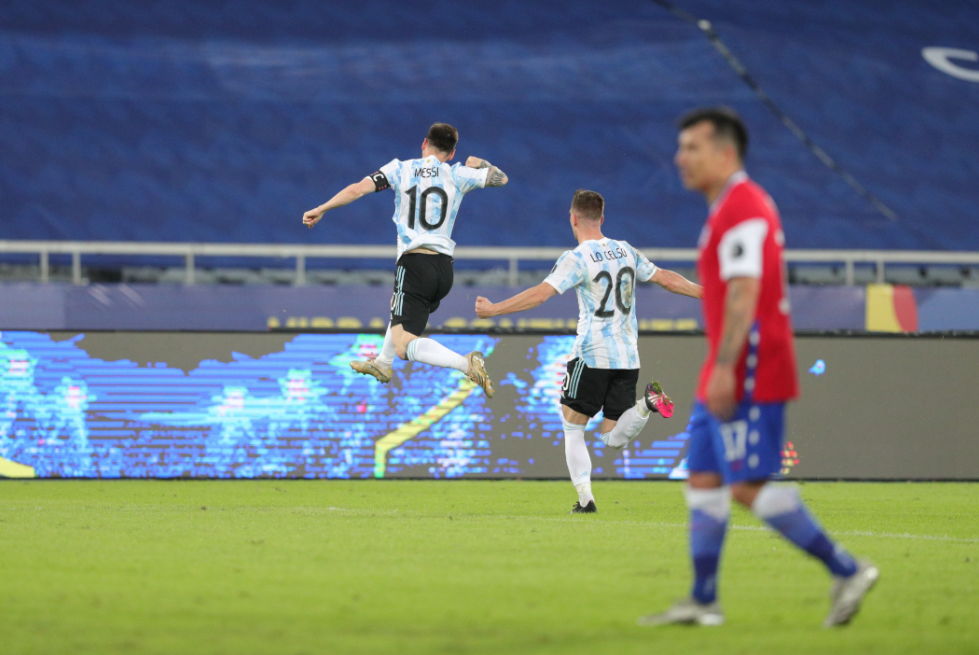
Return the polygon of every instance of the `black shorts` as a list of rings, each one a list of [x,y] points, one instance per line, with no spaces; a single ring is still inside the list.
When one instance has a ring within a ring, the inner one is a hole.
[[[561,404],[589,417],[595,416],[600,410],[604,410],[604,418],[617,421],[626,410],[636,403],[636,389],[639,377],[639,369],[597,369],[588,367],[579,357],[568,362],[566,376],[564,380]]]
[[[391,303],[391,326],[402,325],[405,330],[414,335],[421,335],[427,325],[430,313],[437,309],[441,300],[450,292],[453,282],[453,258],[443,254],[414,254],[402,254],[397,263],[393,297]]]

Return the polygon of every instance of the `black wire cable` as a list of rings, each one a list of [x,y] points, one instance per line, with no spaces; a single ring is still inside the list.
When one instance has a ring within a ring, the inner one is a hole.
[[[711,43],[735,72],[782,124],[798,138],[808,150],[814,154],[823,164],[836,173],[853,189],[879,212],[892,221],[898,221],[898,215],[868,190],[817,144],[770,98],[721,39],[708,20],[699,18],[677,7],[667,0],[651,0],[684,21],[693,25],[703,32]]]

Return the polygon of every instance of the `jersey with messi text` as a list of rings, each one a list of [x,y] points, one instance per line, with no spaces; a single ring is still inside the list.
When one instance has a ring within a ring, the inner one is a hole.
[[[398,257],[406,251],[422,247],[451,256],[456,245],[451,236],[463,196],[471,190],[485,187],[489,168],[477,169],[457,164],[451,166],[438,160],[434,155],[425,158],[402,161],[394,159],[369,177],[375,182],[376,192],[391,188],[395,195],[395,207],[393,219],[398,231]]]
[[[637,281],[648,281],[659,269],[626,241],[604,239],[583,241],[577,248],[562,255],[545,281],[560,294],[573,287],[578,296],[579,312],[576,340],[572,352],[572,358],[580,357],[588,367],[603,369],[639,369],[640,365],[637,342],[638,329],[635,310],[635,285]]]
[[[784,236],[777,208],[766,192],[742,171],[734,174],[712,207],[699,244],[698,277],[704,289],[703,303],[708,351],[701,373],[697,395],[703,402],[722,338],[727,291],[730,280],[737,278],[754,278],[760,281],[760,294],[753,324],[736,366],[737,392],[738,401],[748,396],[753,402],[766,403],[784,402],[798,396],[798,384],[789,303],[783,259]]]

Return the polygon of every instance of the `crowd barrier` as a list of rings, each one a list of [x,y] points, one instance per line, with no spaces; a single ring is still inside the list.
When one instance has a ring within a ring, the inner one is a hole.
[[[204,330],[261,331],[272,329],[378,329],[387,325],[392,288],[385,286],[313,286],[309,287],[212,285],[202,286],[124,284],[77,286],[62,284],[0,284],[0,329],[83,330]],[[958,331],[979,330],[979,288],[933,288],[890,285],[860,286],[792,286],[789,291],[795,328],[799,330],[866,330],[878,332]],[[479,330],[492,327],[563,330],[575,327],[578,310],[575,294],[556,296],[542,306],[516,316],[483,322],[474,315],[475,298],[481,295],[498,302],[516,291],[505,287],[469,287],[457,284],[430,319],[430,328]],[[654,285],[637,286],[636,313],[641,331],[682,331],[702,328],[700,303],[684,297],[671,294]]]

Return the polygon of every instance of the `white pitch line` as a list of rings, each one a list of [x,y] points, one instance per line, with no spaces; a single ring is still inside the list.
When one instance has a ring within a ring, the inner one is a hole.
[[[847,531],[831,531],[829,536],[856,536],[863,537],[971,543],[979,543],[979,537],[953,537],[946,535],[924,535],[908,533],[884,533],[856,530]],[[688,528],[687,524],[647,521],[590,519],[582,517],[587,521],[608,526],[617,524],[651,526],[670,528]],[[304,507],[300,509],[317,509],[358,514],[429,514],[423,511],[375,510],[357,508],[329,507]],[[483,519],[545,521],[555,521],[568,522],[567,518],[559,517],[507,516],[503,515],[485,516],[459,514],[458,519]],[[758,525],[729,525],[730,530],[750,532],[774,532],[770,527]],[[430,518],[438,518],[442,515],[430,514]]]
[[[850,531],[831,531],[829,536],[856,536],[876,538],[887,538],[917,540],[942,541],[969,543],[979,543],[979,538],[953,537],[946,535],[922,535],[907,533],[882,533],[867,531],[852,530]],[[776,533],[769,526],[729,525],[729,529],[738,531],[757,532],[767,532]],[[687,524],[659,523],[651,522],[645,524],[663,527],[679,527],[686,528]],[[644,522],[633,522],[640,524]]]
[[[877,533],[869,531],[842,531],[834,534],[849,536],[863,536],[879,538],[915,539],[920,540],[947,541],[969,543],[979,543],[979,538],[972,538],[952,537],[945,535],[919,535],[908,533]]]
[[[945,541],[969,543],[979,543],[979,538],[953,537],[946,535],[920,535],[908,533],[880,533],[869,531],[850,530],[852,531],[831,531],[830,536],[838,535],[841,536],[857,536],[877,538],[887,538],[936,541]],[[731,530],[775,532],[766,526],[729,526]]]
[[[967,543],[979,543],[979,538],[953,537],[946,535],[920,535],[908,533],[880,533],[868,531],[831,531],[830,536],[838,535],[843,536],[859,536],[866,537],[956,542]],[[687,528],[688,524],[682,523],[652,522],[628,520],[614,521],[599,519],[593,519],[589,522],[601,523],[605,525],[620,524],[640,525],[673,528]],[[729,525],[729,529],[738,531],[755,532],[769,532],[774,533],[776,532],[767,526],[737,525]],[[569,520],[562,517],[529,517],[498,516],[481,518],[502,518],[511,519],[518,518],[536,520],[561,521]]]

